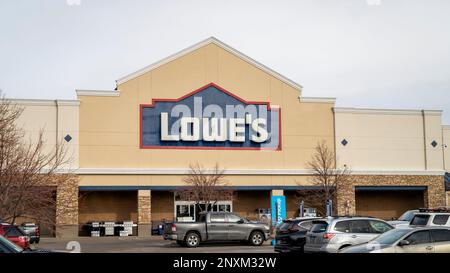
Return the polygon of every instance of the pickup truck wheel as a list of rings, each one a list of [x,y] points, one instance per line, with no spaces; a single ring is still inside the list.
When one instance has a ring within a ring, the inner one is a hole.
[[[251,233],[249,240],[250,244],[254,246],[259,246],[263,244],[264,240],[264,234],[258,231],[255,231]]]
[[[190,248],[198,247],[198,246],[200,243],[200,237],[197,233],[193,232],[191,232],[187,234],[185,238],[185,245]]]

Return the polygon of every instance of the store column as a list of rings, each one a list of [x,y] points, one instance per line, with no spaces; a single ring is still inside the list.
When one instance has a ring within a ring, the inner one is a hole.
[[[150,237],[151,235],[152,224],[151,223],[151,191],[149,190],[138,190],[138,236],[141,237]]]
[[[353,184],[349,182],[344,184],[337,187],[336,196],[336,200],[337,202],[336,207],[337,215],[355,215],[356,213],[356,195],[355,188]]]
[[[79,192],[78,185],[78,181],[76,177],[72,177],[72,178],[64,180],[64,183],[60,183],[56,188],[56,228],[55,233],[56,237],[61,238],[73,238],[78,236],[78,196]]]

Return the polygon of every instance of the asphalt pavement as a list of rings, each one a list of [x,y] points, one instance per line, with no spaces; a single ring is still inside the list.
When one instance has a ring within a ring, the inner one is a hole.
[[[262,246],[256,247],[238,243],[205,243],[196,248],[179,247],[175,242],[163,240],[161,236],[153,236],[149,238],[131,237],[81,237],[70,239],[48,238],[42,238],[39,244],[33,244],[31,248],[39,248],[48,250],[65,252],[98,253],[273,253],[273,248],[270,244],[270,241],[265,242]]]

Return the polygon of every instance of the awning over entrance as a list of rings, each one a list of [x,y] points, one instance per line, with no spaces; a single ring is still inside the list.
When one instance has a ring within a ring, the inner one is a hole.
[[[78,191],[132,191],[143,190],[164,191],[169,191],[180,190],[186,187],[184,186],[80,186]],[[245,190],[249,191],[260,190],[316,190],[321,188],[317,186],[230,186],[229,188],[233,190],[239,191],[243,191]]]

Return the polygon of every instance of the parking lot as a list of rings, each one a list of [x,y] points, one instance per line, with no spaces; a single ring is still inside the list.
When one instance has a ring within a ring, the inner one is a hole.
[[[189,253],[273,253],[273,248],[270,244],[270,241],[265,242],[262,246],[256,247],[243,244],[233,243],[206,243],[201,245],[197,248],[186,248],[178,246],[175,242],[167,241],[163,240],[161,236],[153,236],[149,238],[129,237],[81,237],[73,239],[41,238],[39,245],[33,244],[31,248],[40,248],[55,251],[69,251],[78,245],[73,242],[78,242],[82,253],[176,253],[178,252]]]

